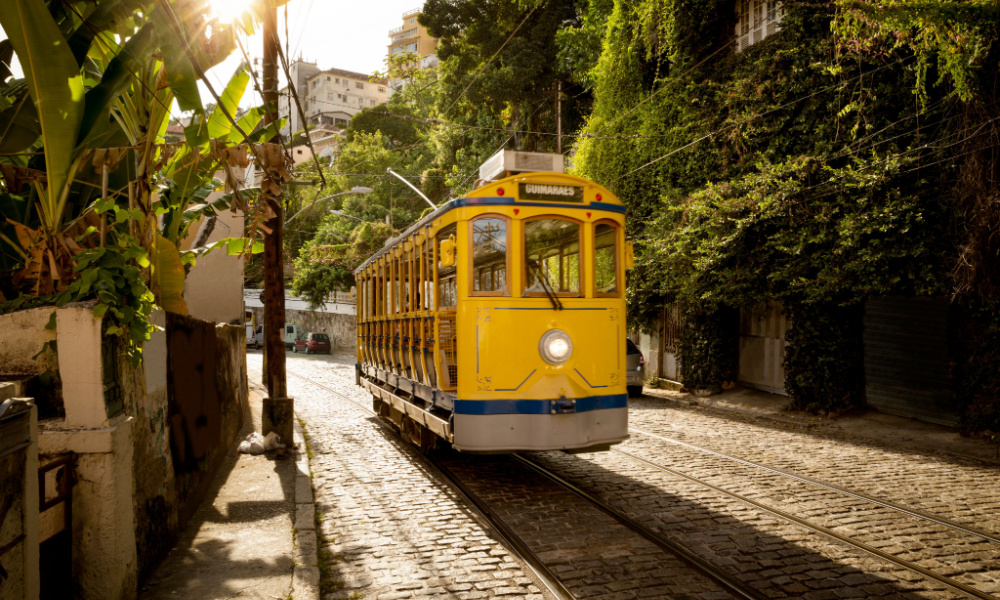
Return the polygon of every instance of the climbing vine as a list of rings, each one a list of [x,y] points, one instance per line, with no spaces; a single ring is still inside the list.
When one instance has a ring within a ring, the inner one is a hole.
[[[594,105],[573,163],[578,173],[611,187],[628,205],[630,234],[637,240],[637,268],[629,280],[629,314],[634,324],[650,326],[666,303],[681,306],[688,315],[683,373],[699,388],[718,387],[732,371],[732,357],[720,351],[705,351],[724,330],[707,327],[705,316],[780,301],[793,322],[786,362],[786,385],[796,407],[837,411],[864,402],[860,307],[867,298],[886,295],[951,295],[957,299],[996,297],[997,222],[995,176],[996,68],[997,8],[984,2],[886,0],[785,3],[781,31],[738,53],[734,48],[735,3],[731,0],[617,0],[609,11],[605,3],[591,2],[591,11],[607,15],[601,53],[587,77],[594,82]],[[707,364],[688,365],[695,355]],[[996,376],[986,389],[1000,389]]]

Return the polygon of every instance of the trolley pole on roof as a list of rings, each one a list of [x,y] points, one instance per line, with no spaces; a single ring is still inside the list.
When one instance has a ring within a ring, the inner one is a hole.
[[[262,424],[263,434],[275,431],[289,447],[293,442],[293,399],[288,397],[286,381],[286,353],[283,336],[285,327],[285,300],[283,258],[283,208],[281,186],[285,181],[277,174],[284,172],[284,151],[280,144],[280,134],[276,134],[267,144],[263,144],[260,152],[264,174],[261,197],[266,206],[268,218],[265,222],[264,253],[264,374],[268,395],[263,404]],[[265,106],[264,126],[270,125],[277,120],[278,100],[277,58],[278,44],[277,9],[267,3],[263,9],[263,29],[262,93]]]

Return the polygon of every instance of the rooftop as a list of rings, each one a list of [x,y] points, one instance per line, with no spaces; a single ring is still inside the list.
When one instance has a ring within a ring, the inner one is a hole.
[[[329,69],[323,70],[308,78],[310,80],[325,74],[330,75],[334,75],[351,79],[355,79],[365,81],[370,81],[374,83],[380,83],[384,84],[387,80],[383,79],[371,80],[371,75],[333,68]]]

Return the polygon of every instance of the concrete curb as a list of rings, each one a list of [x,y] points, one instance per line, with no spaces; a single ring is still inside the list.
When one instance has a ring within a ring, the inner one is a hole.
[[[296,551],[292,587],[294,600],[320,600],[320,574],[318,566],[318,552],[317,535],[315,529],[315,507],[309,461],[303,430],[296,417],[294,424],[293,442],[298,448],[295,457],[296,474],[295,480],[294,546]]]

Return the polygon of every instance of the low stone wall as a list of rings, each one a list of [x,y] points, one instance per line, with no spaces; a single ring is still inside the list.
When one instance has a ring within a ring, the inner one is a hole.
[[[234,445],[249,413],[247,381],[245,367],[245,331],[242,326],[218,325],[179,315],[167,314],[168,370],[168,406],[169,440],[180,521],[182,527],[196,510],[226,454]]]
[[[305,332],[322,332],[328,334],[333,342],[335,350],[346,350],[353,351],[356,346],[357,333],[355,316],[346,314],[312,311],[286,310],[286,322],[300,325]],[[257,323],[264,323],[263,308],[252,308]]]
[[[72,454],[76,468],[76,483],[72,490],[73,520],[71,531],[72,573],[46,575],[74,581],[74,597],[84,600],[132,600],[137,596],[142,574],[150,572],[172,546],[184,525],[199,505],[227,452],[234,447],[249,414],[245,361],[245,335],[243,326],[222,325],[174,315],[154,314],[154,322],[164,328],[145,344],[141,368],[130,367],[121,342],[102,336],[102,320],[93,316],[93,303],[80,303],[57,309],[49,307],[0,316],[0,366],[14,365],[21,376],[54,372],[61,384],[64,409],[62,414],[39,422],[37,457],[42,464]],[[55,350],[33,358],[47,341],[56,341]],[[23,473],[34,481],[37,462]]]

